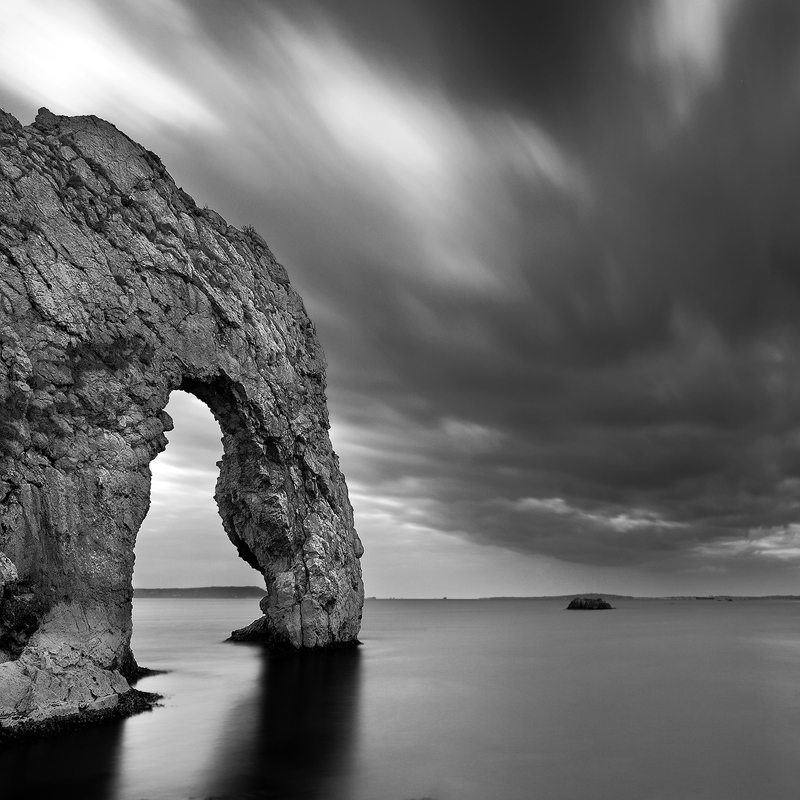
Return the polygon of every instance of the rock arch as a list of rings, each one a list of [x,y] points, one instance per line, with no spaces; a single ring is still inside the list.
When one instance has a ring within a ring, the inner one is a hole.
[[[157,157],[96,117],[58,117],[43,109],[30,127],[0,111],[0,725],[7,729],[90,712],[112,713],[130,690],[127,680],[136,668],[130,649],[133,554],[136,534],[149,506],[150,461],[164,448],[171,421],[163,410],[172,389],[191,391],[211,408],[223,431],[224,452],[216,495],[225,530],[241,556],[264,575],[267,590],[261,618],[236,634],[298,649],[356,643],[364,594],[359,563],[362,547],[355,531],[346,486],[328,436],[323,354],[301,300],[264,241],[252,229],[237,230],[213,211],[201,209],[172,180]]]

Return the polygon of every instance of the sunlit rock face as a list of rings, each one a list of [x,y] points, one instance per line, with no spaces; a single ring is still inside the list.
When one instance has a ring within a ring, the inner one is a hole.
[[[261,605],[264,616],[244,631],[276,645],[310,649],[356,642],[364,596],[359,561],[361,551],[344,480],[329,441],[323,354],[302,303],[264,241],[254,231],[233,229],[215,212],[200,208],[174,183],[157,157],[96,117],[58,117],[43,109],[29,127],[0,111],[0,725],[7,728],[116,707],[136,667],[130,648],[134,540],[149,506],[150,462],[164,447],[171,420],[164,411],[171,390],[186,389],[208,404],[222,428],[224,451],[216,497],[226,532],[242,558],[263,574],[268,593]]]

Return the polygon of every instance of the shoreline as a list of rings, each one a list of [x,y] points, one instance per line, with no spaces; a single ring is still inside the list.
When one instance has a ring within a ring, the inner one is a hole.
[[[164,696],[151,692],[146,692],[133,688],[129,691],[120,695],[117,703],[113,708],[101,709],[79,710],[77,714],[60,717],[56,716],[37,721],[23,721],[12,727],[0,727],[0,748],[21,742],[47,738],[66,732],[97,724],[126,718],[152,710],[159,705]],[[151,675],[157,671],[147,671]]]

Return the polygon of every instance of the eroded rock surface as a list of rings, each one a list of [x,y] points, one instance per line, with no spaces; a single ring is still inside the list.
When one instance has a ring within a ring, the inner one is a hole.
[[[264,616],[246,630],[274,644],[305,649],[356,642],[364,597],[359,562],[362,548],[354,528],[346,487],[328,438],[323,355],[302,303],[264,241],[253,230],[238,231],[213,211],[201,209],[172,180],[159,160],[108,123],[93,117],[58,117],[43,109],[30,127],[0,111],[0,726],[7,728],[116,707],[137,667],[130,651],[132,575],[136,534],[149,506],[150,462],[164,448],[171,421],[164,411],[171,390],[182,388],[206,402],[222,426],[224,451],[216,495],[225,530],[241,556],[264,576],[267,594],[261,604]]]

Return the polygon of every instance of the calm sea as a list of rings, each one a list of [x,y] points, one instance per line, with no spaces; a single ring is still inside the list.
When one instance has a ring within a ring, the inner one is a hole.
[[[267,656],[257,646],[223,643],[230,630],[258,616],[255,600],[137,599],[133,648],[141,664],[170,672],[140,681],[140,688],[165,695],[163,707],[134,718],[0,751],[1,798],[117,798],[121,800],[181,800],[185,798],[260,798],[324,800],[686,800],[792,800],[800,796],[800,603],[773,601],[616,601],[615,612],[566,612],[564,602],[547,600],[440,601],[367,601],[359,650],[309,656]]]

